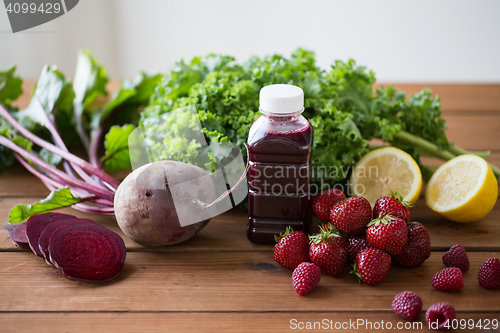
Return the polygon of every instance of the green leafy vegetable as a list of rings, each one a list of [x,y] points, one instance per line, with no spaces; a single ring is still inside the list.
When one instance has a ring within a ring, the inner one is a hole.
[[[68,186],[61,189],[53,191],[44,199],[32,204],[22,204],[14,206],[9,213],[9,223],[16,223],[25,221],[31,216],[38,214],[46,213],[57,209],[70,206],[85,200],[74,196]]]
[[[93,117],[92,112],[87,108],[93,103],[97,97],[107,95],[106,86],[108,80],[106,71],[91,54],[89,50],[81,50],[78,55],[77,61],[77,65],[73,84],[73,88],[75,93],[74,104],[74,115],[76,122],[77,131],[87,151],[90,151],[90,142],[85,124],[87,122]],[[86,110],[89,115],[83,115]]]
[[[376,137],[405,150],[413,156],[423,169],[425,176],[429,176],[432,170],[423,166],[420,160],[420,156],[436,156],[447,160],[466,151],[449,143],[445,134],[445,122],[441,115],[439,96],[434,98],[428,89],[406,98],[404,93],[390,87],[374,90],[375,75],[363,66],[358,66],[354,60],[335,62],[328,71],[317,67],[314,52],[298,49],[288,59],[279,55],[266,56],[262,58],[252,57],[241,65],[235,63],[233,57],[211,54],[203,58],[194,58],[188,63],[179,61],[170,72],[163,77],[141,117],[141,125],[153,118],[181,107],[196,106],[207,139],[216,142],[230,141],[244,148],[250,126],[259,115],[258,109],[259,91],[264,85],[281,83],[298,85],[305,93],[305,116],[314,128],[312,167],[312,181],[319,186],[331,185],[347,178],[352,167],[365,153],[374,148],[368,143]],[[164,148],[162,158],[175,157],[168,147],[177,147],[176,138],[169,135],[162,123],[148,127],[149,135],[155,136]],[[495,173],[499,176],[500,170],[493,166]],[[196,152],[185,157],[186,161]]]
[[[73,85],[75,93],[75,102],[81,104],[85,110],[99,95],[107,95],[106,86],[108,80],[106,70],[92,55],[89,50],[82,50],[78,53],[77,64]]]
[[[243,152],[250,126],[260,114],[258,110],[259,92],[264,85],[281,83],[299,85],[305,92],[305,116],[314,128],[311,181],[319,187],[345,181],[356,162],[369,150],[376,148],[370,144],[372,139],[381,139],[410,153],[420,165],[425,177],[429,177],[434,169],[422,165],[419,157],[430,156],[448,160],[460,154],[471,153],[484,157],[489,152],[469,152],[450,143],[446,138],[440,100],[427,89],[408,97],[392,87],[384,87],[374,90],[375,76],[372,72],[354,61],[335,61],[327,71],[317,67],[314,52],[298,49],[288,58],[278,55],[252,57],[242,64],[237,64],[232,56],[211,54],[203,58],[197,57],[188,62],[181,60],[165,75],[140,73],[134,81],[123,80],[120,88],[105,105],[98,98],[106,95],[107,74],[104,67],[86,50],[80,51],[73,85],[55,66],[45,66],[33,93],[33,99],[27,109],[20,111],[11,104],[22,93],[21,80],[15,76],[15,66],[0,72],[0,169],[11,165],[15,156],[31,172],[44,181],[52,194],[40,203],[16,206],[11,213],[11,222],[24,220],[30,215],[68,206],[90,213],[113,214],[113,195],[120,183],[101,169],[112,171],[130,168],[128,137],[138,125],[142,128],[152,160],[174,159],[215,168],[217,163],[231,158],[236,152],[231,143],[238,145]],[[89,163],[69,152],[70,140],[78,135],[89,155]],[[170,111],[193,109],[195,113],[176,113]],[[105,155],[98,158],[103,138]],[[493,170],[498,178],[500,170],[492,165]],[[200,131],[197,122],[199,117],[202,127]],[[62,160],[63,168],[55,168]]]
[[[106,131],[114,124],[121,125],[129,123],[137,124],[139,119],[139,112],[143,106],[147,103],[157,84],[161,77],[159,74],[148,75],[148,74],[141,72],[133,82],[123,79],[121,88],[114,94],[112,98],[104,108],[94,111],[90,125],[91,132],[90,149],[89,154],[91,163],[98,166],[98,155],[99,145]],[[130,162],[126,163],[123,160],[124,154],[117,155],[117,163],[111,161],[115,154],[105,156],[107,168],[114,171],[121,169],[130,169]]]
[[[102,164],[105,171],[114,172],[118,170],[126,170],[131,168],[131,164],[130,159],[128,145],[128,138],[130,134],[136,127],[132,125],[125,125],[123,126],[112,126],[110,130],[105,137],[105,154],[102,159]]]
[[[11,101],[16,100],[22,93],[22,80],[18,77],[14,75],[16,68],[17,67],[13,66],[6,70],[0,71],[0,103],[5,105],[9,105]]]
[[[17,108],[12,107],[10,103],[18,98],[22,93],[22,80],[14,74],[17,67],[13,66],[5,70],[0,71],[0,104],[10,111],[15,111]],[[14,162],[14,156],[10,150],[3,146],[0,146],[0,170],[10,167]],[[13,128],[2,118],[0,118],[0,131]]]
[[[127,141],[128,135],[137,124],[140,110],[148,101],[161,75],[149,75],[142,72],[133,82],[124,80],[120,89],[106,105],[97,102],[98,97],[107,95],[105,88],[107,82],[106,71],[90,53],[84,50],[79,53],[74,85],[54,66],[45,66],[33,92],[31,102],[25,110],[20,111],[8,104],[20,94],[15,92],[16,85],[20,87],[20,81],[13,76],[14,68],[0,74],[0,92],[4,92],[0,107],[0,168],[6,167],[12,164],[15,158],[29,171],[42,180],[47,187],[52,191],[52,195],[40,203],[16,206],[11,213],[11,222],[23,220],[31,215],[54,210],[63,207],[70,206],[84,212],[110,215],[114,214],[113,201],[119,182],[102,170],[103,164],[108,170],[130,169],[130,162],[128,156]],[[89,154],[89,162],[69,152],[70,142],[79,135]],[[112,129],[107,138],[106,147],[107,154],[100,163],[97,155],[106,131],[114,125],[122,125],[127,122],[135,124]],[[61,163],[61,167],[55,167]]]
[[[50,122],[54,122],[56,115],[60,117],[64,113],[64,119],[68,119],[71,116],[73,100],[75,95],[72,88],[71,82],[58,70],[56,66],[46,66],[45,65],[34,89],[33,96],[30,104],[26,109],[16,112],[14,115],[19,122],[26,128],[35,133],[41,127],[48,128]],[[69,130],[71,125],[68,121],[61,125],[64,129]],[[71,129],[72,133],[75,130]]]
[[[35,99],[34,101],[42,104],[47,113],[51,113],[56,110],[66,112],[70,112],[72,108],[72,105],[75,94],[72,87],[71,81],[65,78],[64,74],[58,70],[56,66],[50,66],[46,65],[43,69],[41,74],[37,82],[33,96]]]

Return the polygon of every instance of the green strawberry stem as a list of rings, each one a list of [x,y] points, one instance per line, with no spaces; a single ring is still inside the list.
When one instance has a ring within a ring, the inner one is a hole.
[[[320,229],[320,233],[310,236],[309,237],[311,243],[318,244],[327,239],[331,237],[342,237],[339,230],[333,225],[329,222],[327,227],[325,223]]]
[[[356,263],[355,263],[353,264],[352,265],[353,269],[350,272],[350,274],[355,275],[357,277],[358,281],[359,284],[363,283],[362,282],[361,276],[357,270],[356,265]]]
[[[285,231],[285,233],[280,233],[280,235],[274,235],[274,238],[277,243],[283,238],[287,236],[292,233],[293,233],[293,228],[292,230],[291,226],[288,226]]]
[[[408,208],[410,208],[414,206],[409,202],[404,200],[403,196],[397,191],[394,191],[390,193],[389,196],[390,197],[396,200],[404,206]]]
[[[382,217],[376,218],[369,222],[367,226],[368,227],[373,226],[377,226],[381,224],[387,224],[392,221],[396,220],[396,218],[390,214],[392,213],[392,212]]]

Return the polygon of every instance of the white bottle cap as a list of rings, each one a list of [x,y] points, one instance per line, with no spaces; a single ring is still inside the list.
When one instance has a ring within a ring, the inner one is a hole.
[[[260,105],[260,111],[263,113],[288,114],[300,112],[304,111],[304,94],[301,88],[293,85],[281,84],[277,84],[273,85],[264,86],[260,91],[260,97],[259,101]]]

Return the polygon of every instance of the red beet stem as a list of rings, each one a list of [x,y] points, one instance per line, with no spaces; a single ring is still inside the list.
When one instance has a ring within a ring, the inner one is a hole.
[[[29,242],[26,233],[26,222],[21,223],[17,224],[14,227],[9,230],[9,236],[14,244],[16,246],[25,249],[30,249]]]
[[[96,223],[88,219],[72,218],[68,219],[63,219],[57,220],[46,225],[43,231],[38,240],[39,246],[40,251],[48,265],[54,267],[54,265],[50,262],[49,249],[50,240],[54,232],[61,227],[69,224],[76,223]]]
[[[45,214],[41,214],[35,215],[30,217],[26,223],[26,233],[29,243],[31,250],[38,256],[43,258],[43,254],[40,252],[38,241],[40,236],[43,232],[44,228],[49,224],[57,220],[64,219],[73,218],[77,218],[74,216],[66,214],[54,213],[47,213]]]
[[[8,122],[24,136],[35,144],[46,149],[51,152],[61,156],[64,159],[68,161],[73,163],[81,168],[81,169],[98,177],[112,186],[116,188],[121,184],[115,179],[103,171],[80,158],[48,142],[40,138],[28,130],[18,123],[12,115],[0,105],[0,115],[4,117]]]
[[[117,234],[95,223],[73,223],[58,228],[52,235],[49,246],[49,252],[50,260],[55,267],[60,269],[65,277],[71,280],[75,280],[90,283],[99,283],[106,282],[116,277],[122,269],[125,261],[126,253],[126,248],[122,238]]]

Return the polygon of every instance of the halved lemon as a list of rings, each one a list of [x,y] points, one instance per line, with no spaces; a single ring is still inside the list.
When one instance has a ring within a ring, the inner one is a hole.
[[[461,155],[448,161],[437,169],[427,185],[425,196],[427,206],[444,217],[452,221],[461,222],[469,222],[476,221],[487,215],[493,209],[498,197],[498,183],[489,165],[483,158],[473,155]]]
[[[387,147],[374,150],[363,156],[354,167],[350,181],[350,189],[353,194],[365,197],[373,206],[377,199],[382,196],[387,195],[394,191],[399,192],[403,197],[405,201],[415,204],[419,197],[422,186],[422,176],[418,165],[413,158],[409,154],[402,150],[394,147]]]

